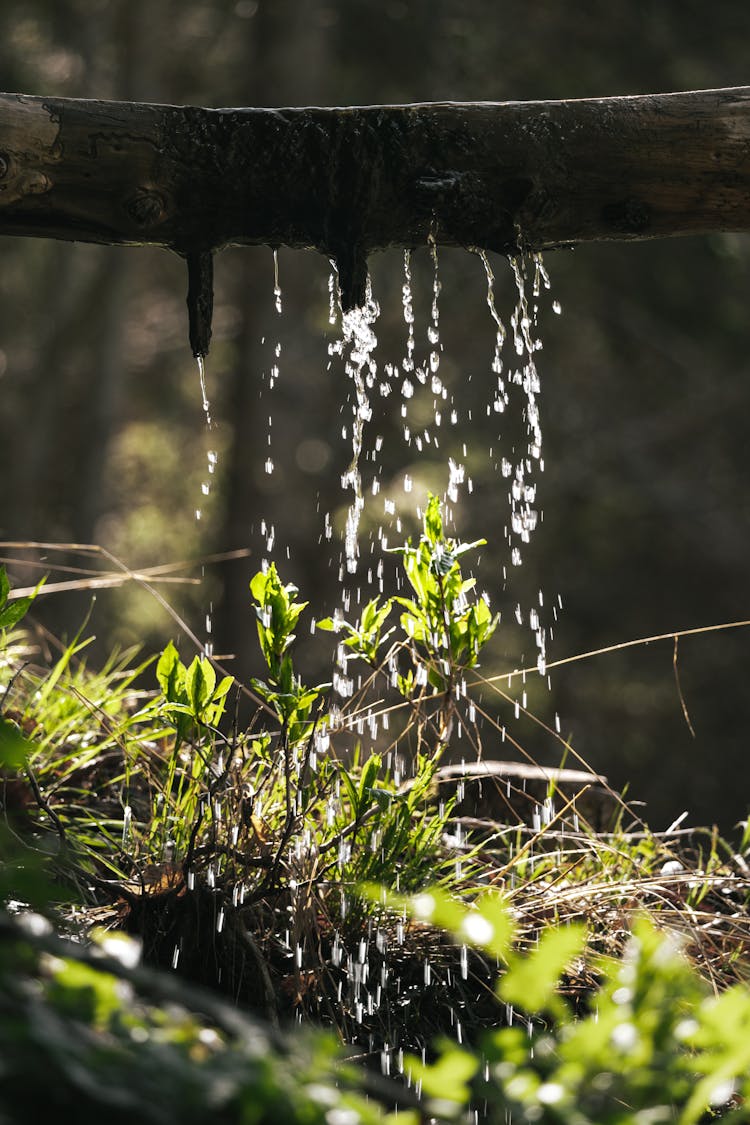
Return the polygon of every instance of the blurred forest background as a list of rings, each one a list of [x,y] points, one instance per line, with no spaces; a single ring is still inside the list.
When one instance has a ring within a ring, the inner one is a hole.
[[[338,571],[320,539],[325,511],[346,511],[339,479],[349,457],[340,434],[345,376],[327,371],[329,265],[315,253],[279,252],[283,315],[274,312],[272,251],[264,247],[225,250],[216,258],[216,322],[207,372],[219,462],[211,497],[201,498],[207,446],[196,367],[187,345],[184,262],[166,252],[4,238],[0,305],[0,539],[100,543],[132,567],[147,567],[250,547],[252,556],[207,566],[201,587],[167,587],[164,593],[199,635],[210,603],[216,652],[235,652],[239,675],[254,669],[255,631],[246,584],[266,552],[261,520],[275,528],[274,556],[319,614],[336,604]],[[504,617],[487,674],[536,660],[531,634],[514,626],[514,605],[564,599],[547,658],[553,661],[633,638],[744,619],[748,613],[750,466],[748,460],[750,238],[720,235],[655,243],[596,245],[546,255],[553,291],[540,308],[542,411],[545,464],[538,497],[544,520],[507,590],[501,578],[507,485],[485,465],[497,425],[477,409],[465,460],[475,487],[459,506],[460,533],[489,538],[482,580]],[[747,83],[750,6],[733,0],[663,0],[659,3],[488,0],[5,0],[0,10],[0,69],[4,90],[36,94],[224,106],[338,105],[433,100],[558,99],[732,86]],[[552,672],[551,690],[529,677],[529,707],[550,723],[556,711],[577,752],[647,805],[652,828],[663,828],[686,808],[691,824],[716,821],[728,829],[750,805],[750,693],[746,688],[750,631],[739,629],[684,638],[679,645],[679,675],[694,734],[685,719],[675,680],[671,639],[573,663]],[[462,251],[440,251],[442,377],[464,406],[484,402],[494,339],[481,261]],[[153,599],[131,587],[99,594],[90,624],[103,654],[114,644],[161,645],[176,627]],[[402,254],[397,249],[371,262],[381,317],[376,330],[385,360],[403,355]],[[391,475],[412,471],[417,487],[447,484],[444,463],[409,466],[395,408],[377,422],[394,433],[383,449]],[[89,593],[40,598],[36,615],[58,635],[76,631],[91,601]],[[427,249],[414,254],[417,332],[426,332],[432,274]],[[518,740],[542,763],[559,761],[559,745],[508,712]],[[516,292],[507,263],[497,259],[498,305],[507,323]],[[21,552],[0,548],[18,581],[35,581],[37,570],[17,563]],[[279,384],[267,393],[276,342],[282,343]],[[46,551],[47,564],[81,565],[81,557]],[[269,411],[276,471],[265,474]],[[486,745],[485,754],[500,757],[509,748]],[[561,301],[563,316],[551,316],[550,299]]]

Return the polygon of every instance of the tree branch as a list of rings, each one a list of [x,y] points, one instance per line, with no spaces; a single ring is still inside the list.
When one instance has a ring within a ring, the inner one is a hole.
[[[472,246],[505,253],[549,248],[596,240],[656,238],[682,234],[750,230],[750,87],[724,90],[559,102],[434,104],[323,109],[207,109],[0,94],[0,234],[28,235],[106,243],[163,245],[191,261],[191,344],[203,354],[210,329],[210,253],[230,243],[314,248],[337,261],[344,307],[363,302],[367,255],[378,247],[423,245],[431,228],[440,244]]]

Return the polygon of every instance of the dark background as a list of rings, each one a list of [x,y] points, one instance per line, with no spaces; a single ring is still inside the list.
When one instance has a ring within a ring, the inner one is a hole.
[[[254,666],[254,632],[246,583],[264,553],[259,521],[274,524],[279,565],[321,612],[336,604],[337,568],[319,543],[323,512],[345,508],[338,480],[347,460],[339,413],[347,391],[342,373],[327,373],[328,265],[313,253],[280,251],[284,315],[274,314],[272,253],[267,248],[227,250],[217,258],[216,329],[207,371],[220,459],[216,484],[198,525],[193,516],[205,474],[206,444],[196,370],[187,345],[184,265],[155,249],[118,249],[5,238],[0,275],[0,538],[103,544],[131,566],[150,566],[250,546],[254,557],[207,568],[201,588],[167,587],[169,600],[199,634],[211,603],[217,651],[235,652],[242,675]],[[504,616],[487,674],[535,659],[529,632],[512,627],[514,605],[564,598],[548,656],[552,661],[635,638],[749,618],[747,589],[750,240],[741,235],[719,235],[655,243],[599,245],[547,254],[546,264],[564,316],[552,316],[548,298],[540,307],[542,406],[546,469],[538,497],[545,518],[509,590],[501,582],[506,486],[481,466],[491,435],[477,410],[466,461],[476,484],[457,515],[462,534],[489,538],[482,578]],[[746,83],[750,7],[735,0],[585,3],[460,0],[241,0],[234,2],[120,0],[5,0],[0,11],[0,71],[6,91],[222,106],[571,98],[731,86]],[[647,805],[656,829],[688,809],[691,823],[717,821],[727,829],[748,810],[749,632],[741,629],[683,638],[679,650],[680,681],[696,737],[685,721],[674,677],[671,639],[566,665],[553,674],[551,693],[529,680],[529,706],[549,722],[557,711],[575,749]],[[485,401],[493,339],[481,262],[464,252],[441,252],[443,378],[464,403]],[[114,644],[160,645],[177,628],[150,596],[130,588],[100,594],[91,620],[102,654]],[[399,250],[371,262],[382,313],[377,330],[385,359],[404,353]],[[48,597],[38,615],[60,634],[78,627],[91,597],[79,594]],[[409,467],[403,445],[389,441],[391,476],[410,467],[419,489],[446,476],[425,462]],[[426,330],[431,266],[426,249],[415,254],[418,332]],[[513,728],[525,747],[541,761],[559,760],[559,747],[527,723]],[[507,264],[495,259],[499,307],[508,321],[515,293]],[[280,381],[271,398],[261,393],[277,339],[282,345]],[[269,406],[276,473],[264,474]],[[380,425],[397,437],[397,419],[383,416]],[[14,574],[25,582],[36,572],[15,563]]]

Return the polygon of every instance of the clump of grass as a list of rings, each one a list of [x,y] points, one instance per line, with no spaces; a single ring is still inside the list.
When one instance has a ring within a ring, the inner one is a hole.
[[[277,1022],[292,1015],[334,1025],[342,1038],[389,1069],[400,1070],[403,1051],[426,1049],[438,1031],[466,1041],[506,1017],[492,987],[499,968],[493,955],[437,931],[406,913],[383,912],[361,888],[375,884],[407,896],[435,885],[453,901],[470,905],[488,888],[507,896],[516,917],[515,946],[530,949],[551,924],[587,922],[587,950],[562,984],[583,1012],[599,977],[594,955],[619,956],[638,910],[685,934],[693,960],[717,988],[745,976],[748,932],[748,833],[734,849],[714,835],[653,835],[610,790],[613,815],[606,831],[596,830],[582,817],[586,786],[602,784],[595,774],[570,792],[558,787],[551,772],[543,799],[530,803],[528,819],[513,813],[502,819],[457,816],[458,794],[442,799],[443,759],[459,735],[481,755],[478,717],[495,722],[471,695],[487,685],[478,663],[498,620],[462,572],[462,558],[474,548],[445,535],[439,502],[430,498],[418,544],[400,548],[411,596],[369,601],[357,620],[326,618],[317,626],[336,635],[337,655],[332,683],[308,685],[295,670],[295,634],[308,606],[271,564],[250,582],[265,675],[250,684],[256,714],[242,730],[231,718],[234,683],[204,655],[185,662],[170,644],[156,661],[156,692],[138,688],[150,663],[123,652],[97,673],[87,667],[84,640],[77,636],[50,669],[36,664],[16,611],[3,647],[3,738],[19,741],[18,767],[4,778],[6,820],[29,847],[51,859],[53,870],[86,904],[82,916],[138,935],[147,961],[220,989]]]

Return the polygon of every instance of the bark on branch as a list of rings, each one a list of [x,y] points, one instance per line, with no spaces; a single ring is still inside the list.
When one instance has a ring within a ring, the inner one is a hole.
[[[208,109],[0,94],[0,233],[123,244],[160,244],[190,260],[193,348],[207,348],[211,252],[230,243],[315,248],[337,261],[344,307],[363,301],[367,253],[380,247],[423,245],[431,229],[439,243],[479,247],[500,252],[543,249],[595,240],[655,238],[682,234],[750,230],[750,88],[558,102],[433,104],[332,109]]]

